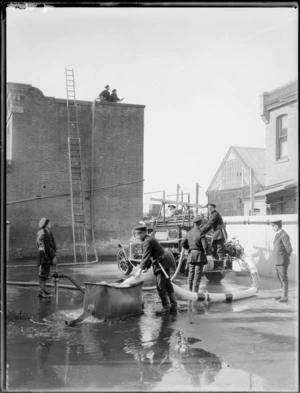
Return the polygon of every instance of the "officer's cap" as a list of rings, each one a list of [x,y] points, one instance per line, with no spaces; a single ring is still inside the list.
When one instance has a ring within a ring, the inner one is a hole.
[[[145,225],[139,225],[135,227],[134,230],[135,231],[147,231],[147,226]]]
[[[208,203],[206,206],[207,207],[212,206],[214,208],[218,207],[216,205],[212,203]]]
[[[282,220],[278,220],[274,221],[271,221],[271,224],[274,225],[282,226]]]
[[[109,85],[106,85],[105,88],[109,88]]]
[[[199,215],[197,216],[193,219],[194,224],[195,223],[197,223],[202,221],[203,217]]]
[[[39,223],[39,228],[43,228],[48,224],[50,220],[44,217],[42,218],[41,219]]]

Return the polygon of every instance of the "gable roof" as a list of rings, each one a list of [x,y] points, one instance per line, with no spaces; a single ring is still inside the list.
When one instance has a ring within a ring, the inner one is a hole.
[[[219,174],[226,162],[230,154],[233,153],[239,158],[248,169],[252,168],[254,173],[254,177],[259,184],[264,185],[265,183],[265,154],[266,148],[244,147],[234,146],[230,146],[230,147],[223,160],[216,173],[207,190],[207,192],[210,191],[213,185]]]

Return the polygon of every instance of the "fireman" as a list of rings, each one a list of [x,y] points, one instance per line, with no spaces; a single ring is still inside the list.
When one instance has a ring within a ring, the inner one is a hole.
[[[148,270],[152,264],[154,274],[156,278],[156,288],[162,303],[162,309],[157,313],[162,314],[169,312],[177,314],[177,304],[173,286],[170,279],[170,269],[175,265],[169,252],[164,250],[164,249],[155,237],[147,235],[147,227],[142,225],[141,225],[134,228],[136,235],[142,242],[142,250],[143,254],[140,266],[135,275],[136,277],[140,277],[142,271]]]
[[[57,264],[56,251],[57,249],[53,234],[52,235],[50,221],[48,218],[42,218],[39,223],[39,227],[40,229],[37,234],[37,239],[36,241],[38,250],[37,265],[39,268],[39,276],[40,280],[39,283],[40,287],[39,291],[38,296],[43,298],[50,297],[51,293],[46,290],[46,282],[49,278],[50,272],[50,266]]]
[[[216,205],[212,203],[208,203],[206,207],[207,207],[210,214],[209,221],[205,225],[201,227],[200,232],[202,234],[206,234],[210,230],[212,230],[211,251],[212,255],[215,259],[222,260],[224,259],[225,249],[224,245],[227,238],[227,234],[223,220],[221,215],[216,209]]]

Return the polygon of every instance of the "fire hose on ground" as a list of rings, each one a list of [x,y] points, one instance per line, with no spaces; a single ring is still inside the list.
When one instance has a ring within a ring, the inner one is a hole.
[[[248,289],[229,292],[223,293],[208,293],[207,291],[203,292],[192,292],[177,285],[173,283],[181,267],[183,262],[183,258],[184,250],[181,251],[179,262],[174,274],[171,279],[173,285],[174,291],[178,297],[182,299],[194,301],[215,302],[229,302],[254,296],[258,292],[259,282],[259,278],[257,269],[252,259],[244,254],[241,259],[246,263],[249,269],[251,276],[251,285]],[[140,277],[135,277],[134,275],[121,283],[120,286],[127,286],[141,281],[145,281],[153,278],[153,274],[151,270],[147,270],[149,271],[142,273]],[[167,275],[163,268],[161,267],[165,275]],[[147,289],[152,289],[152,287]]]

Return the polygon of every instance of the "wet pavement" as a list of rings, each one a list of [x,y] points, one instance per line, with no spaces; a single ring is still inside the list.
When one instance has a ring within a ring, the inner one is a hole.
[[[280,294],[279,283],[274,279],[260,277],[260,290],[256,296],[227,303],[206,304],[180,300],[178,315],[157,316],[154,311],[161,305],[155,291],[143,291],[144,311],[142,315],[125,317],[108,321],[100,321],[91,317],[74,327],[66,327],[65,322],[76,318],[82,313],[83,294],[77,290],[59,288],[59,296],[46,299],[36,298],[38,286],[7,285],[7,309],[27,313],[30,318],[8,321],[6,325],[7,390],[27,390],[105,391],[298,391],[298,287],[291,281],[289,303],[283,304],[273,299]],[[103,262],[84,266],[59,266],[59,272],[67,274],[79,283],[104,281],[110,283],[124,277],[118,270],[115,262]],[[205,289],[212,294],[249,287],[250,277],[229,273],[220,284],[212,284],[203,277],[200,289]],[[37,267],[7,268],[7,281],[22,282],[37,281]],[[175,280],[177,284],[184,285],[186,279],[182,276]],[[67,279],[61,279],[59,284],[72,284]]]

